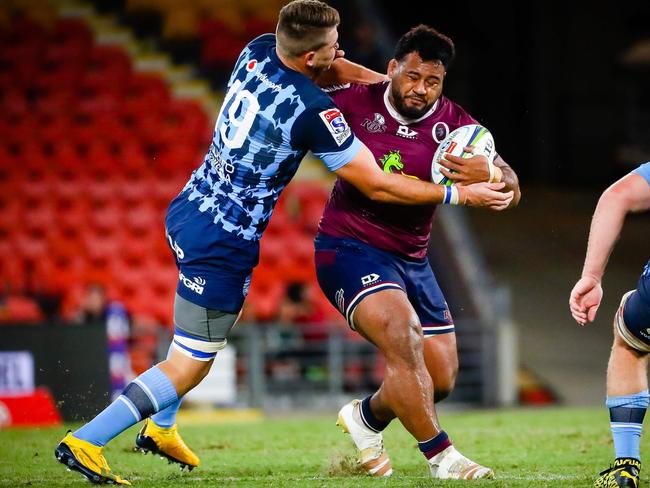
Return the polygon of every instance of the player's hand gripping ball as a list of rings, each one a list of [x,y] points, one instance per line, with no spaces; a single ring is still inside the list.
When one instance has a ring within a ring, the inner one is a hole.
[[[470,124],[458,128],[451,132],[440,144],[435,153],[433,158],[431,171],[432,181],[437,184],[451,185],[455,183],[440,172],[441,165],[439,163],[446,153],[465,158],[470,158],[476,155],[484,155],[487,159],[489,165],[493,165],[496,154],[494,138],[487,128],[477,124]],[[473,152],[467,152],[464,148],[469,146],[473,146]],[[492,174],[492,168],[488,168],[490,174]]]

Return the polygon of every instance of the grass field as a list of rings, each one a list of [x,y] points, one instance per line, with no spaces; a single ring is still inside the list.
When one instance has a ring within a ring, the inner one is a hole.
[[[130,479],[134,486],[160,488],[183,486],[350,487],[447,486],[538,487],[590,487],[595,474],[610,463],[613,454],[606,409],[552,409],[524,410],[457,413],[443,412],[444,426],[457,447],[468,456],[493,468],[497,476],[497,480],[468,482],[440,482],[428,478],[427,467],[413,440],[396,421],[385,432],[385,443],[393,462],[395,473],[391,479],[372,479],[356,473],[350,439],[334,426],[335,411],[331,416],[276,418],[240,423],[186,425],[183,429],[184,437],[202,459],[202,466],[190,473],[184,472],[157,457],[132,452],[135,428],[117,438],[105,451],[113,471]],[[0,430],[0,486],[89,486],[78,474],[69,472],[53,458],[53,449],[64,433],[63,429]],[[643,473],[642,485],[647,485],[648,475]],[[641,446],[647,453],[648,442]]]

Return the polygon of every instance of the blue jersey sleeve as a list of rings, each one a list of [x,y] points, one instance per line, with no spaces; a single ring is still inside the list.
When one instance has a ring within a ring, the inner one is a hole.
[[[646,180],[649,185],[650,185],[650,162],[648,162],[643,164],[633,171],[633,173],[639,174],[641,176]]]
[[[349,125],[340,110],[330,101],[329,103],[307,108],[298,118],[294,124],[292,138],[294,145],[302,149],[312,151],[312,153],[323,161],[330,171],[336,171],[352,160],[361,148],[361,142],[354,136]]]

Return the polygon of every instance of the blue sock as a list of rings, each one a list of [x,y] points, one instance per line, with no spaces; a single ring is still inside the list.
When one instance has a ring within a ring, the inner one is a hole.
[[[173,426],[176,422],[176,417],[179,409],[183,400],[183,397],[181,397],[164,409],[161,410],[157,413],[151,416],[151,420],[157,425],[164,428],[169,428]],[[173,341],[169,347],[167,357],[169,359],[173,350]]]
[[[371,395],[362,400],[360,407],[361,419],[366,427],[376,432],[380,432],[384,430],[390,423],[377,419],[373,413],[370,406],[370,402],[372,395]]]
[[[647,389],[638,393],[632,395],[608,397],[606,403],[610,413],[610,423],[614,444],[616,458],[632,458],[640,460],[640,451],[639,447],[643,420],[650,401],[650,396]]]
[[[157,425],[164,428],[169,428],[173,426],[176,422],[176,417],[179,409],[184,397],[181,397],[164,409],[155,414],[156,415],[151,416],[151,420]]]
[[[169,379],[158,367],[154,366],[142,374],[127,386],[119,397],[91,421],[73,433],[74,437],[81,439],[101,447],[125,430],[143,419],[147,418],[156,412],[167,407],[178,399],[175,388]]]

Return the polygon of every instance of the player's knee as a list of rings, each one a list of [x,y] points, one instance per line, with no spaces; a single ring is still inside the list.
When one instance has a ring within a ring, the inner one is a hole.
[[[392,325],[386,329],[391,331],[387,334],[388,338],[386,350],[383,351],[387,361],[404,363],[408,368],[416,365],[418,361],[422,361],[423,339],[421,328],[416,319],[406,319],[402,318],[400,323],[395,320],[392,321]]]
[[[614,330],[615,336],[614,347],[624,347],[642,353],[650,353],[650,302],[647,300],[636,291],[633,291],[626,294],[621,301],[621,305],[616,313],[614,321]]]

